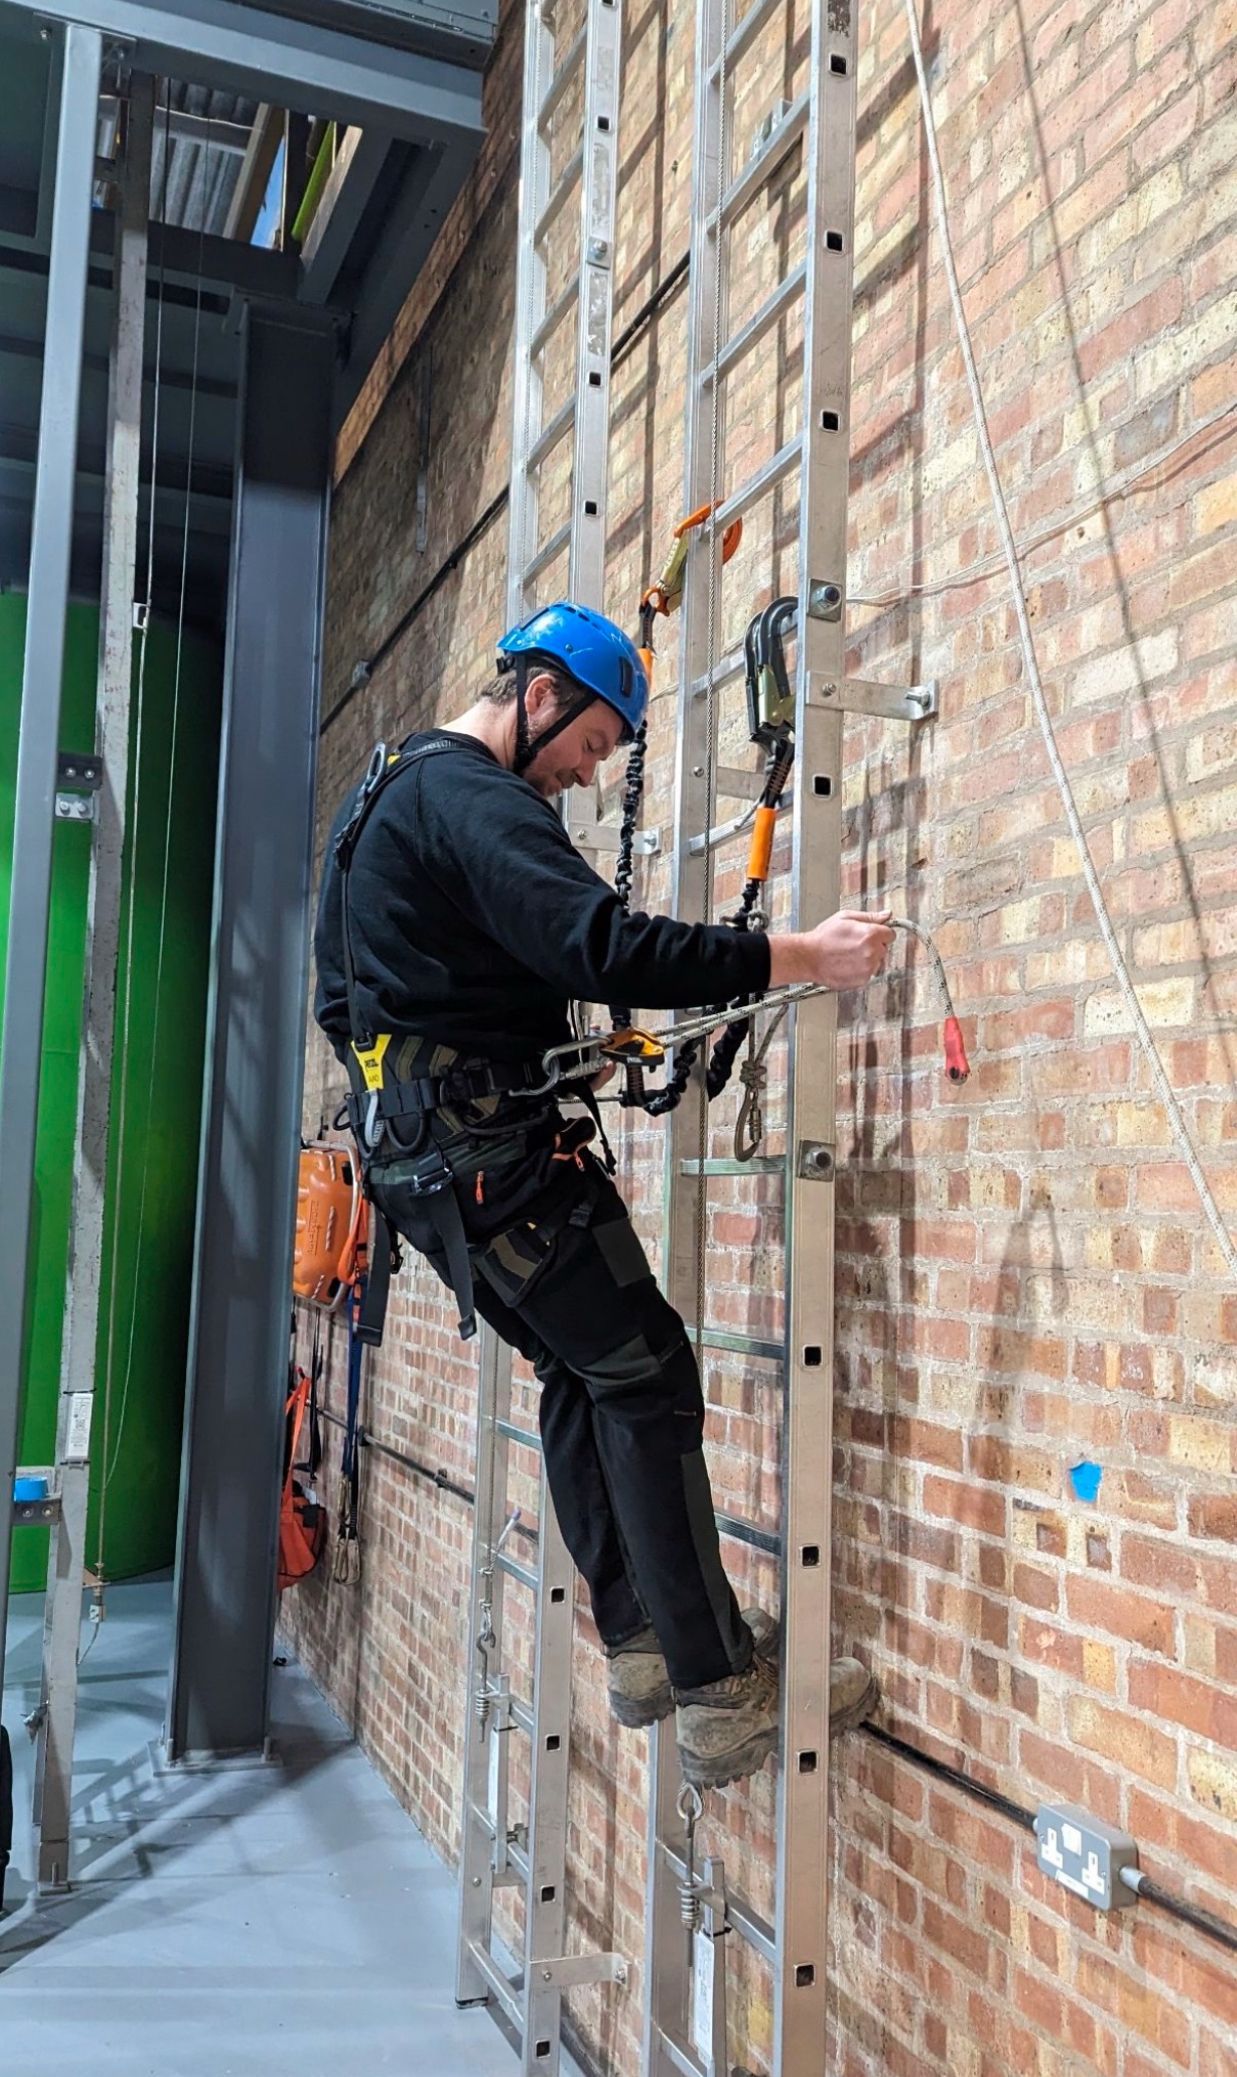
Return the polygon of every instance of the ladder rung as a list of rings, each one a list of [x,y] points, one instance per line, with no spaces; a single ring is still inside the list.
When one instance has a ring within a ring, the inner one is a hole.
[[[531,1736],[534,1729],[534,1717],[531,1707],[509,1696],[507,1706],[512,1722],[527,1735]]]
[[[707,366],[701,376],[702,387],[706,388],[713,382],[716,372],[724,377],[764,336],[804,287],[806,268],[801,262],[778,286],[753,315],[723,346],[716,360]]]
[[[569,521],[555,531],[536,553],[521,573],[521,582],[524,587],[529,586],[542,571],[551,564],[568,544],[571,537],[571,527]]]
[[[684,1159],[680,1161],[680,1173],[685,1176],[698,1177],[702,1175],[719,1177],[753,1174],[769,1174],[782,1173],[786,1165],[786,1156],[755,1156],[746,1161],[731,1157],[709,1158],[702,1162],[696,1159]]]
[[[776,163],[786,152],[806,127],[809,108],[809,95],[805,92],[793,103],[782,121],[772,133],[767,142],[733,183],[722,199],[720,214],[723,228],[734,221],[768,178]]]
[[[718,661],[711,674],[712,682],[715,688],[743,674],[745,669],[745,657],[742,648],[730,652]],[[707,696],[710,677],[703,675],[691,683],[691,695],[693,699]]]
[[[534,1570],[522,1564],[504,1551],[499,1551],[496,1557],[495,1563],[506,1575],[520,1582],[536,1594],[538,1587],[538,1576]]]
[[[575,421],[576,404],[574,396],[569,398],[543,429],[541,433],[529,448],[525,463],[526,470],[530,475],[559,443]]]
[[[785,1356],[784,1341],[757,1337],[706,1326],[697,1334],[696,1326],[685,1323],[685,1332],[693,1344],[698,1338],[703,1346],[719,1350],[746,1354],[763,1359],[780,1362]]]
[[[581,176],[583,165],[583,145],[572,157],[551,194],[534,228],[533,237],[534,246],[541,243],[561,212],[573,188]]]
[[[770,490],[795,468],[800,459],[802,448],[802,437],[797,437],[775,453],[758,472],[739,488],[720,508],[718,514],[719,527],[727,526],[734,518],[744,516]]]
[[[727,72],[740,60],[761,29],[768,21],[779,4],[779,0],[756,0],[730,35],[725,48],[725,57]],[[710,70],[710,79],[716,78],[721,67],[716,60]]]
[[[469,1941],[467,1945],[470,1957],[503,2012],[519,2037],[523,2038],[525,2023],[523,2001],[520,1993],[522,1985],[513,1983],[497,1965],[482,1945],[476,1941]]]
[[[586,45],[587,23],[578,31],[563,61],[554,74],[549,87],[541,102],[537,119],[539,128],[543,133],[552,118],[583,55]]]
[[[537,1451],[541,1448],[541,1437],[537,1431],[529,1430],[519,1424],[498,1418],[494,1424],[497,1431],[507,1439]]]
[[[773,1927],[743,1899],[738,1898],[728,1891],[727,1898],[727,1919],[754,1950],[772,1965],[777,1966],[776,1942]],[[660,1850],[669,1867],[680,1880],[686,1879],[687,1871],[685,1860],[664,1840],[659,1842]]]
[[[720,1513],[715,1513],[715,1521],[719,1532],[750,1547],[762,1550],[773,1556],[780,1556],[782,1548],[781,1535],[760,1528],[743,1520]]]
[[[544,348],[567,314],[576,304],[579,291],[579,275],[575,274],[561,294],[542,319],[532,336],[529,349],[530,359],[536,357]]]

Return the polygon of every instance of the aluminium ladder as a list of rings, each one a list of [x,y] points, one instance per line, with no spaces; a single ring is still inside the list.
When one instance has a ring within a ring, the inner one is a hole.
[[[575,1576],[541,1469],[537,1562],[524,1565],[506,1546],[520,1515],[510,1504],[510,1450],[539,1451],[537,1433],[511,1421],[511,1351],[484,1325],[480,1337],[476,1502],[471,1577],[457,1984],[458,2002],[492,2001],[520,2043],[523,2075],[559,2070],[563,1992],[579,1984],[626,1980],[626,1965],[617,1955],[566,1956],[566,1861]],[[580,0],[572,34],[562,26],[569,0],[529,0],[526,21],[517,263],[513,427],[506,618],[516,625],[543,602],[542,582],[556,572],[554,595],[565,595],[598,609],[603,605],[621,18],[619,0]],[[513,1694],[503,1633],[506,1589],[515,1583],[534,1597],[535,1617],[531,1702]],[[514,1975],[495,1948],[494,1893],[519,1886],[524,1896],[523,1958]],[[509,1823],[515,1735],[528,1738],[527,1825]],[[589,842],[592,811],[566,802],[576,841]]]
[[[714,828],[714,793],[755,792],[719,764],[719,688],[742,677],[742,651],[718,657],[720,538],[730,522],[765,511],[776,491],[798,492],[797,618],[791,930],[807,928],[839,906],[843,710],[917,721],[934,710],[935,688],[900,690],[844,679],[857,34],[851,5],[812,0],[807,85],[769,116],[746,165],[736,172],[731,141],[735,73],[763,31],[781,16],[785,0],[756,0],[732,28],[725,0],[698,0],[685,509],[716,501],[709,535],[689,562],[683,605],[674,860],[674,913],[691,921],[712,916],[716,855],[747,818]],[[728,1892],[721,1858],[694,1863],[694,1826],[701,1804],[681,1787],[671,1721],[655,1740],[649,1823],[644,2077],[728,2077],[725,1932],[743,1938],[772,1974],[772,2077],[819,2077],[826,2043],[831,1459],[836,999],[826,993],[800,1004],[789,1022],[786,1153],[749,1162],[711,1157],[699,1102],[702,1061],[671,1125],[664,1281],[697,1344],[780,1364],[783,1395],[780,1537],[746,1536],[780,1555],[783,1682],[773,1921]],[[707,1179],[755,1170],[784,1178],[785,1340],[711,1329],[703,1311]],[[746,214],[800,145],[808,191],[801,257],[736,325],[732,244]],[[802,327],[802,369],[796,434],[774,430],[761,457],[733,484],[726,475],[727,398],[763,344],[757,380],[767,380],[769,336],[796,315]],[[811,1266],[795,1239],[811,1231]],[[723,1535],[743,1528],[719,1515]]]

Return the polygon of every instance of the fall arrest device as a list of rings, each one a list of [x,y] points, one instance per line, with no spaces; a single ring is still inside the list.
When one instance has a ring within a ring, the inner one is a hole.
[[[745,1039],[750,1050],[741,1070],[745,1093],[736,1127],[735,1154],[750,1160],[764,1135],[760,1103],[768,1044],[788,1007],[826,989],[807,983],[710,1008],[651,1032],[634,1028],[628,1007],[612,1007],[610,1034],[592,1033],[547,1051],[543,1058],[547,1090],[564,1081],[590,1078],[609,1061],[623,1066],[624,1084],[620,1102],[655,1116],[671,1112],[681,1101],[705,1041],[718,1032],[705,1069],[705,1088],[710,1102],[726,1088]],[[768,929],[769,916],[761,904],[770,869],[777,818],[794,763],[794,696],[785,657],[785,637],[797,622],[798,598],[782,595],[752,617],[744,637],[745,686],[750,740],[766,752],[765,780],[753,814],[746,880],[737,910],[726,920],[738,931]],[[651,686],[653,662],[652,635],[656,615],[669,613],[681,600],[690,535],[711,515],[708,504],[679,524],[664,576],[644,593],[640,608],[640,647]],[[623,795],[615,885],[624,910],[630,909],[635,833],[643,792],[647,731],[641,727],[630,756]],[[944,1013],[943,1040],[947,1076],[956,1083],[967,1080],[969,1067],[942,960],[927,932],[910,920],[894,918],[893,927],[916,937],[927,950]],[[668,1053],[674,1060],[663,1089],[649,1093],[645,1086],[645,1072],[665,1065]],[[722,538],[722,562],[730,560],[741,535],[741,521],[735,521]],[[755,1041],[754,1016],[757,1011],[774,1013],[759,1046]]]

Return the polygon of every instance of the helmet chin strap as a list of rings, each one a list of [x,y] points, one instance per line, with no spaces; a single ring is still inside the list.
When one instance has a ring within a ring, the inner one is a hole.
[[[516,739],[512,770],[517,775],[524,775],[535,758],[544,747],[568,727],[593,703],[594,695],[586,692],[569,704],[562,713],[534,738],[530,736],[526,702],[526,690],[529,666],[522,657],[516,660]]]

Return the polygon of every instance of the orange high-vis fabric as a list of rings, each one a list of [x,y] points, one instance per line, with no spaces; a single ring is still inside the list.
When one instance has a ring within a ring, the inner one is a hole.
[[[300,1158],[293,1270],[293,1294],[326,1307],[335,1307],[343,1300],[355,1279],[358,1253],[366,1241],[366,1206],[355,1156],[349,1147],[322,1142],[301,1150]]]

